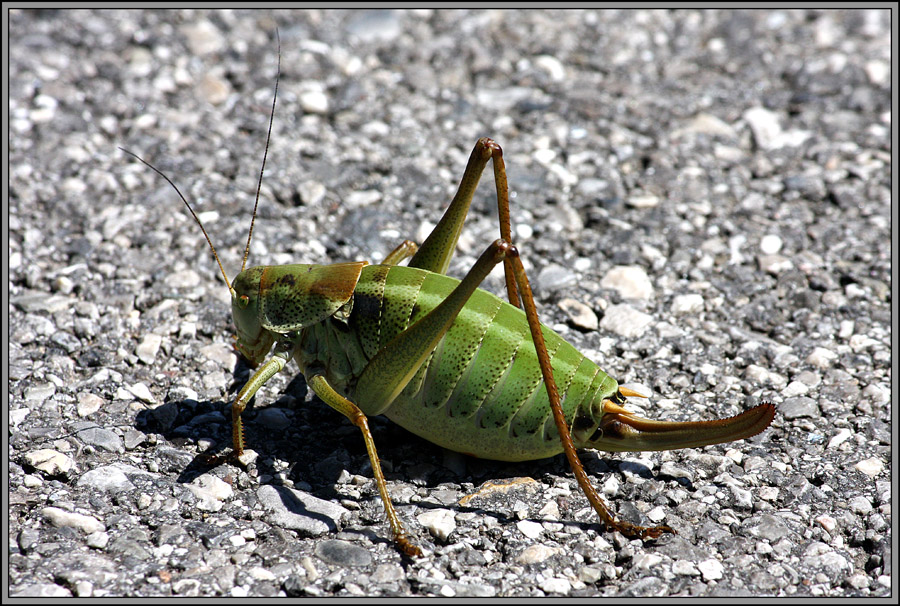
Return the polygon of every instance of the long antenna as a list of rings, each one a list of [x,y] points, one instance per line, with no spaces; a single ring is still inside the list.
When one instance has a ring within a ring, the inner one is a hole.
[[[247,259],[249,255],[249,250],[261,189],[273,124],[275,107],[280,76],[281,54],[280,32],[276,27],[276,35],[278,47],[278,61],[274,95],[267,135],[263,160],[259,178],[252,218],[242,264],[241,271],[245,269]],[[160,170],[133,152],[119,146],[120,150],[135,158],[158,174],[173,187],[188,209],[201,230],[206,239],[225,281],[233,297],[235,294],[212,241],[199,218],[185,197],[171,179]]]
[[[151,169],[166,180],[176,191],[184,203],[199,226],[211,249],[215,259],[218,264],[226,284],[233,295],[235,295],[230,282],[209,236],[196,213],[181,192],[168,176],[151,164],[136,154],[126,149],[119,146],[119,149],[135,158]]]
[[[241,272],[245,269],[247,259],[249,255],[250,245],[260,194],[261,186],[263,178],[269,146],[274,118],[276,100],[277,100],[278,85],[280,77],[281,51],[280,38],[279,31],[276,26],[276,35],[278,47],[278,63],[272,107],[266,141],[264,155],[260,172],[256,197],[249,230],[247,243],[242,261]]]

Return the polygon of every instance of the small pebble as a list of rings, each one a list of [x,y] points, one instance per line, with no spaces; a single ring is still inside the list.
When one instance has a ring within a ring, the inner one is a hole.
[[[609,307],[603,317],[600,323],[601,329],[606,330],[627,338],[636,338],[642,336],[647,329],[653,322],[652,316],[639,311],[626,304],[617,304]]]
[[[712,559],[708,559],[698,564],[697,567],[700,571],[705,581],[719,580],[723,577],[724,569],[723,565],[718,560]]]
[[[233,494],[233,489],[230,485],[217,477],[207,473],[197,477],[186,487],[198,498],[197,508],[204,511],[219,511],[224,505],[224,501],[230,498]]]
[[[137,399],[147,403],[152,404],[156,402],[154,397],[145,383],[139,382],[127,387],[127,390]]]
[[[658,206],[660,200],[658,196],[648,195],[637,195],[631,196],[626,200],[628,205],[635,208],[650,208]]]
[[[77,412],[80,417],[86,417],[98,411],[105,402],[103,398],[91,393],[80,393],[78,396]]]
[[[49,477],[66,475],[76,468],[75,460],[64,454],[51,449],[39,449],[41,450],[31,451],[25,455],[25,460],[27,464],[42,472]]]
[[[851,437],[852,433],[848,428],[841,428],[829,441],[827,448],[834,448],[838,446],[845,441],[850,437]]]
[[[428,530],[431,535],[440,541],[446,541],[449,536],[456,528],[456,522],[452,511],[444,509],[431,509],[416,516],[420,524]]]
[[[760,243],[760,249],[763,254],[769,255],[773,255],[779,252],[783,246],[783,242],[779,236],[770,234],[762,237]]]
[[[188,24],[183,26],[181,30],[193,55],[205,55],[220,52],[224,47],[226,42],[225,38],[217,27],[207,20],[203,20],[198,22]]]
[[[572,588],[571,582],[569,580],[562,578],[551,578],[543,581],[539,584],[540,589],[546,593],[552,593],[564,595],[568,595]]]
[[[71,527],[82,531],[86,534],[105,531],[105,527],[103,523],[90,516],[66,511],[56,507],[47,507],[42,510],[42,514],[53,526],[60,527]]]
[[[653,288],[652,283],[643,268],[636,266],[615,266],[601,280],[601,287],[616,289],[624,299],[649,300],[653,295]]]
[[[672,565],[672,572],[677,575],[688,576],[699,576],[701,573],[694,564],[694,563],[687,560],[676,560]]]
[[[516,523],[516,525],[520,532],[528,538],[535,539],[542,535],[544,530],[541,524],[527,520],[522,520]]]
[[[310,90],[300,94],[299,101],[304,112],[321,115],[327,114],[329,110],[329,101],[327,96],[324,92],[316,90]]]
[[[560,300],[559,305],[566,313],[570,320],[575,326],[586,330],[593,331],[599,329],[599,321],[596,315],[590,307],[574,299],[568,298]]]
[[[152,333],[148,333],[137,347],[135,353],[141,361],[148,365],[152,364],[155,360],[162,342],[162,336]]]
[[[816,518],[816,522],[824,529],[830,533],[833,532],[837,525],[835,518],[824,514]]]
[[[868,498],[861,496],[852,498],[849,502],[850,510],[860,515],[868,515],[874,509],[871,502]]]
[[[519,564],[533,564],[540,563],[561,552],[559,548],[554,548],[541,544],[531,545],[524,549],[515,559]]]
[[[859,461],[855,466],[853,467],[871,478],[877,477],[884,470],[884,464],[882,460],[874,457]]]
[[[334,539],[328,539],[320,542],[316,544],[315,553],[319,558],[328,563],[348,567],[364,567],[369,565],[372,561],[372,555],[368,550],[361,546],[346,541]]]
[[[827,349],[821,347],[817,347],[806,357],[806,362],[818,368],[825,369],[829,368],[837,358],[837,354]]]
[[[703,310],[704,302],[702,295],[696,294],[679,295],[673,298],[670,310],[672,314],[677,316],[684,315],[695,314]]]

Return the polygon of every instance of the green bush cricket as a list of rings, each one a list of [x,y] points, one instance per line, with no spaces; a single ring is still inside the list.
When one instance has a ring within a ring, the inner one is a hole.
[[[272,127],[278,84],[276,80],[269,130],[241,272],[230,282],[207,232],[186,199],[166,175],[136,155],[124,150],[154,170],[175,188],[203,232],[230,290],[237,351],[257,369],[232,403],[232,459],[245,450],[241,414],[259,388],[294,358],[313,393],[360,428],[394,539],[403,554],[421,555],[421,549],[410,539],[394,509],[366,418],[382,414],[406,429],[445,448],[483,458],[517,461],[545,458],[564,452],[583,491],[605,525],[630,537],[655,538],[673,530],[667,526],[644,527],[616,519],[593,488],[575,449],[588,448],[609,451],[644,451],[696,447],[746,438],[762,432],[774,417],[775,407],[767,402],[728,419],[677,423],[643,419],[623,408],[627,397],[645,397],[622,386],[550,329],[540,323],[528,279],[511,234],[508,187],[502,150],[491,138],[481,138],[475,144],[457,192],[439,223],[421,246],[405,240],[378,265],[358,262],[327,265],[246,266]],[[500,233],[461,280],[445,275],[477,185],[488,160],[492,162],[499,213]],[[504,264],[508,302],[478,287],[491,270],[500,262]]]

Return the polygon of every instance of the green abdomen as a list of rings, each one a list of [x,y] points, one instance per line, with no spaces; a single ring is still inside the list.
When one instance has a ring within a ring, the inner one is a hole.
[[[484,290],[476,291],[435,350],[384,414],[406,429],[445,448],[484,458],[513,461],[545,458],[561,453],[562,449],[524,312]],[[352,307],[348,319],[334,318],[307,330],[303,344],[295,357],[303,370],[315,362],[326,368],[328,381],[366,411],[366,393],[355,393],[356,380],[370,359],[390,340],[439,304],[459,283],[458,279],[413,268],[393,266],[365,266],[354,294]],[[549,328],[542,328],[555,379],[570,428],[577,411],[580,431],[590,433],[594,428],[581,426],[590,418],[591,405],[616,392],[617,383]]]

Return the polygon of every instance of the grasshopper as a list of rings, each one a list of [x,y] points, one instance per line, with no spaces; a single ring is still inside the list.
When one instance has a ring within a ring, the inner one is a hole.
[[[123,149],[164,178],[174,188],[202,230],[231,295],[237,350],[256,370],[232,403],[232,459],[243,455],[245,444],[240,416],[259,388],[294,358],[312,391],[326,404],[347,417],[361,431],[394,540],[401,551],[411,556],[423,553],[406,532],[392,504],[367,417],[382,414],[408,430],[440,446],[477,457],[508,461],[535,460],[565,453],[580,487],[605,525],[629,537],[649,539],[676,532],[666,525],[647,527],[616,519],[592,486],[575,449],[588,448],[614,452],[662,450],[709,445],[751,437],[763,431],[773,419],[776,407],[766,402],[731,418],[708,421],[667,422],[644,419],[623,408],[627,397],[646,397],[626,388],[540,322],[525,269],[512,239],[506,171],[501,147],[489,137],[477,140],[456,193],[442,218],[421,246],[405,240],[378,265],[363,261],[323,265],[297,264],[246,268],[274,117],[280,71],[279,67],[259,183],[241,270],[230,282],[206,230],[184,196],[167,176],[137,155]],[[499,212],[500,238],[490,244],[461,281],[446,274],[476,188],[488,161],[492,163]],[[508,302],[478,287],[497,264],[503,262]]]

